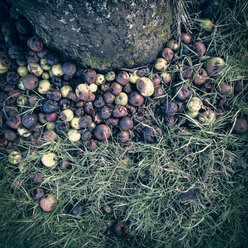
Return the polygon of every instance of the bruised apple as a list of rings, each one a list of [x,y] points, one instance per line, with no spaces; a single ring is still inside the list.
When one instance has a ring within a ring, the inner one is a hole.
[[[139,79],[138,80],[136,84],[138,90],[140,91],[141,95],[146,96],[144,97],[152,96],[154,92],[154,86],[153,82],[148,78],[146,77],[142,77]]]
[[[43,211],[47,212],[51,212],[55,209],[57,205],[57,201],[56,197],[49,193],[45,195],[41,198],[40,203],[40,207],[41,207]]]
[[[211,76],[218,76],[222,70],[223,70],[225,66],[225,62],[222,58],[218,57],[214,57],[212,58],[208,61],[206,65],[206,69],[207,73]]]

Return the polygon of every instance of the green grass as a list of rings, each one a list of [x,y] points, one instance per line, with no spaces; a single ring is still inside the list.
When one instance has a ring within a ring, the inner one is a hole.
[[[156,123],[163,128],[164,134],[156,144],[147,144],[140,142],[121,145],[113,140],[92,151],[87,150],[83,145],[79,147],[59,138],[56,143],[48,143],[40,148],[35,148],[28,142],[24,140],[16,147],[23,153],[23,162],[19,165],[8,164],[7,151],[1,150],[0,173],[0,233],[1,247],[30,248],[60,247],[75,248],[81,247],[92,248],[125,248],[129,247],[140,248],[182,248],[202,247],[207,248],[244,248],[248,246],[248,191],[248,162],[247,158],[248,144],[248,135],[234,135],[231,131],[237,116],[247,118],[248,113],[247,94],[247,67],[240,55],[247,54],[246,42],[248,29],[243,18],[247,12],[247,4],[240,0],[234,1],[236,7],[231,8],[227,6],[232,0],[222,1],[221,17],[215,23],[215,30],[209,35],[202,31],[196,39],[210,45],[206,48],[225,60],[227,66],[221,75],[212,81],[215,86],[222,82],[227,82],[234,86],[241,74],[245,87],[241,93],[227,97],[229,104],[222,116],[211,126],[204,126],[196,121],[189,135],[185,136],[179,134],[178,131],[190,117],[184,115],[173,129],[165,125],[153,112],[155,102],[151,102],[148,109]],[[31,192],[39,186],[56,196],[59,204],[53,213],[46,213],[41,210],[38,200],[33,199]],[[69,159],[72,167],[64,170],[58,167],[46,168],[41,163],[41,155],[48,151],[56,152],[59,160]],[[182,10],[193,32],[198,28],[197,21],[199,14],[190,17],[185,8],[190,1],[175,1],[181,9],[176,17],[176,26],[180,24]],[[200,91],[189,81],[185,81],[192,89],[195,95],[208,100],[211,107],[216,108],[217,101],[221,98],[218,92],[206,93]],[[129,234],[125,237],[117,237],[108,232],[113,224],[119,220],[124,221],[129,227]],[[199,68],[210,58],[205,56],[196,64],[190,57],[182,56],[177,60],[181,63],[193,63],[195,69]],[[180,201],[180,195],[192,189],[196,189],[196,200]],[[79,203],[83,208],[83,214],[79,216],[72,216],[69,208]],[[33,182],[33,177],[38,171],[46,180],[40,185]],[[178,63],[169,68],[172,73],[177,71]],[[241,170],[234,170],[235,162],[243,166]],[[107,206],[112,208],[111,214],[104,211]],[[172,87],[167,89],[167,96],[171,93]]]

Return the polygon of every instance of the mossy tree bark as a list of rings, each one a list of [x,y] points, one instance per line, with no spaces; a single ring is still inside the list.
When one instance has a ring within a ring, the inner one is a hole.
[[[11,0],[13,6],[31,22],[37,33],[43,40],[48,47],[58,50],[62,54],[75,60],[84,66],[100,70],[115,69],[124,67],[129,68],[147,64],[153,61],[170,35],[170,27],[172,20],[172,15],[168,0],[83,0]]]

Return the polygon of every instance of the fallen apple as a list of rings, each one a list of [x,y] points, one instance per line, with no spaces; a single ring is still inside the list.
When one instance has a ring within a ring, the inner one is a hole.
[[[42,164],[46,167],[52,167],[56,165],[57,163],[57,155],[55,153],[51,152],[46,152],[48,153],[43,154],[41,160]]]
[[[40,202],[40,206],[43,210],[43,211],[47,212],[51,212],[55,209],[57,205],[57,201],[56,197],[49,193],[45,195],[41,198]]]

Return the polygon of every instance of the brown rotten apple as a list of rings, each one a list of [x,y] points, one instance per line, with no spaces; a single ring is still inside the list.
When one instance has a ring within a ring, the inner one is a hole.
[[[167,61],[171,61],[172,60],[174,56],[174,51],[173,53],[172,49],[168,48],[164,48],[164,50],[162,52],[162,57]]]
[[[196,42],[194,45],[195,50],[198,56],[198,57],[202,57],[206,52],[206,48],[204,44],[201,42]]]
[[[122,85],[124,86],[125,85],[129,82],[129,75],[128,73],[124,71],[120,71],[117,75],[116,77],[116,81]]]
[[[177,51],[179,47],[177,41],[175,40],[169,40],[167,43],[167,47],[168,47],[174,51]]]
[[[185,44],[189,44],[191,41],[191,36],[187,33],[182,33],[181,35],[181,39]]]
[[[233,129],[233,132],[239,134],[245,134],[247,132],[248,128],[247,120],[241,118],[237,118],[235,125]]]
[[[225,83],[220,83],[219,88],[218,86],[218,91],[219,91],[221,95],[228,95],[233,93],[233,87]]]
[[[202,124],[211,125],[216,119],[216,115],[214,111],[212,110],[206,110],[205,112],[199,115],[199,120]]]
[[[143,136],[144,140],[148,143],[155,143],[157,141],[157,137],[161,137],[162,135],[162,131],[158,126],[154,125],[150,127],[144,127],[143,132]]]
[[[95,137],[100,141],[102,141],[106,140],[110,138],[111,132],[109,127],[103,124],[98,125],[95,129],[94,132]]]
[[[180,100],[183,101],[190,97],[191,93],[191,91],[189,87],[185,84],[183,84],[178,86],[177,86],[175,90],[176,97]]]
[[[197,70],[197,72],[194,79],[194,83],[198,85],[201,85],[205,83],[207,79],[208,75],[205,69],[201,68],[200,68],[198,72]]]
[[[6,124],[10,127],[14,129],[17,129],[21,124],[21,119],[20,115],[16,114],[13,113],[12,115],[11,113],[7,120],[7,123]]]
[[[25,89],[29,90],[33,90],[33,89],[37,88],[39,81],[37,77],[31,74],[26,75],[24,78],[23,76],[22,83]]]
[[[122,129],[120,130],[127,131],[133,128],[133,122],[131,118],[129,117],[126,117],[122,118],[119,122],[119,127]]]

